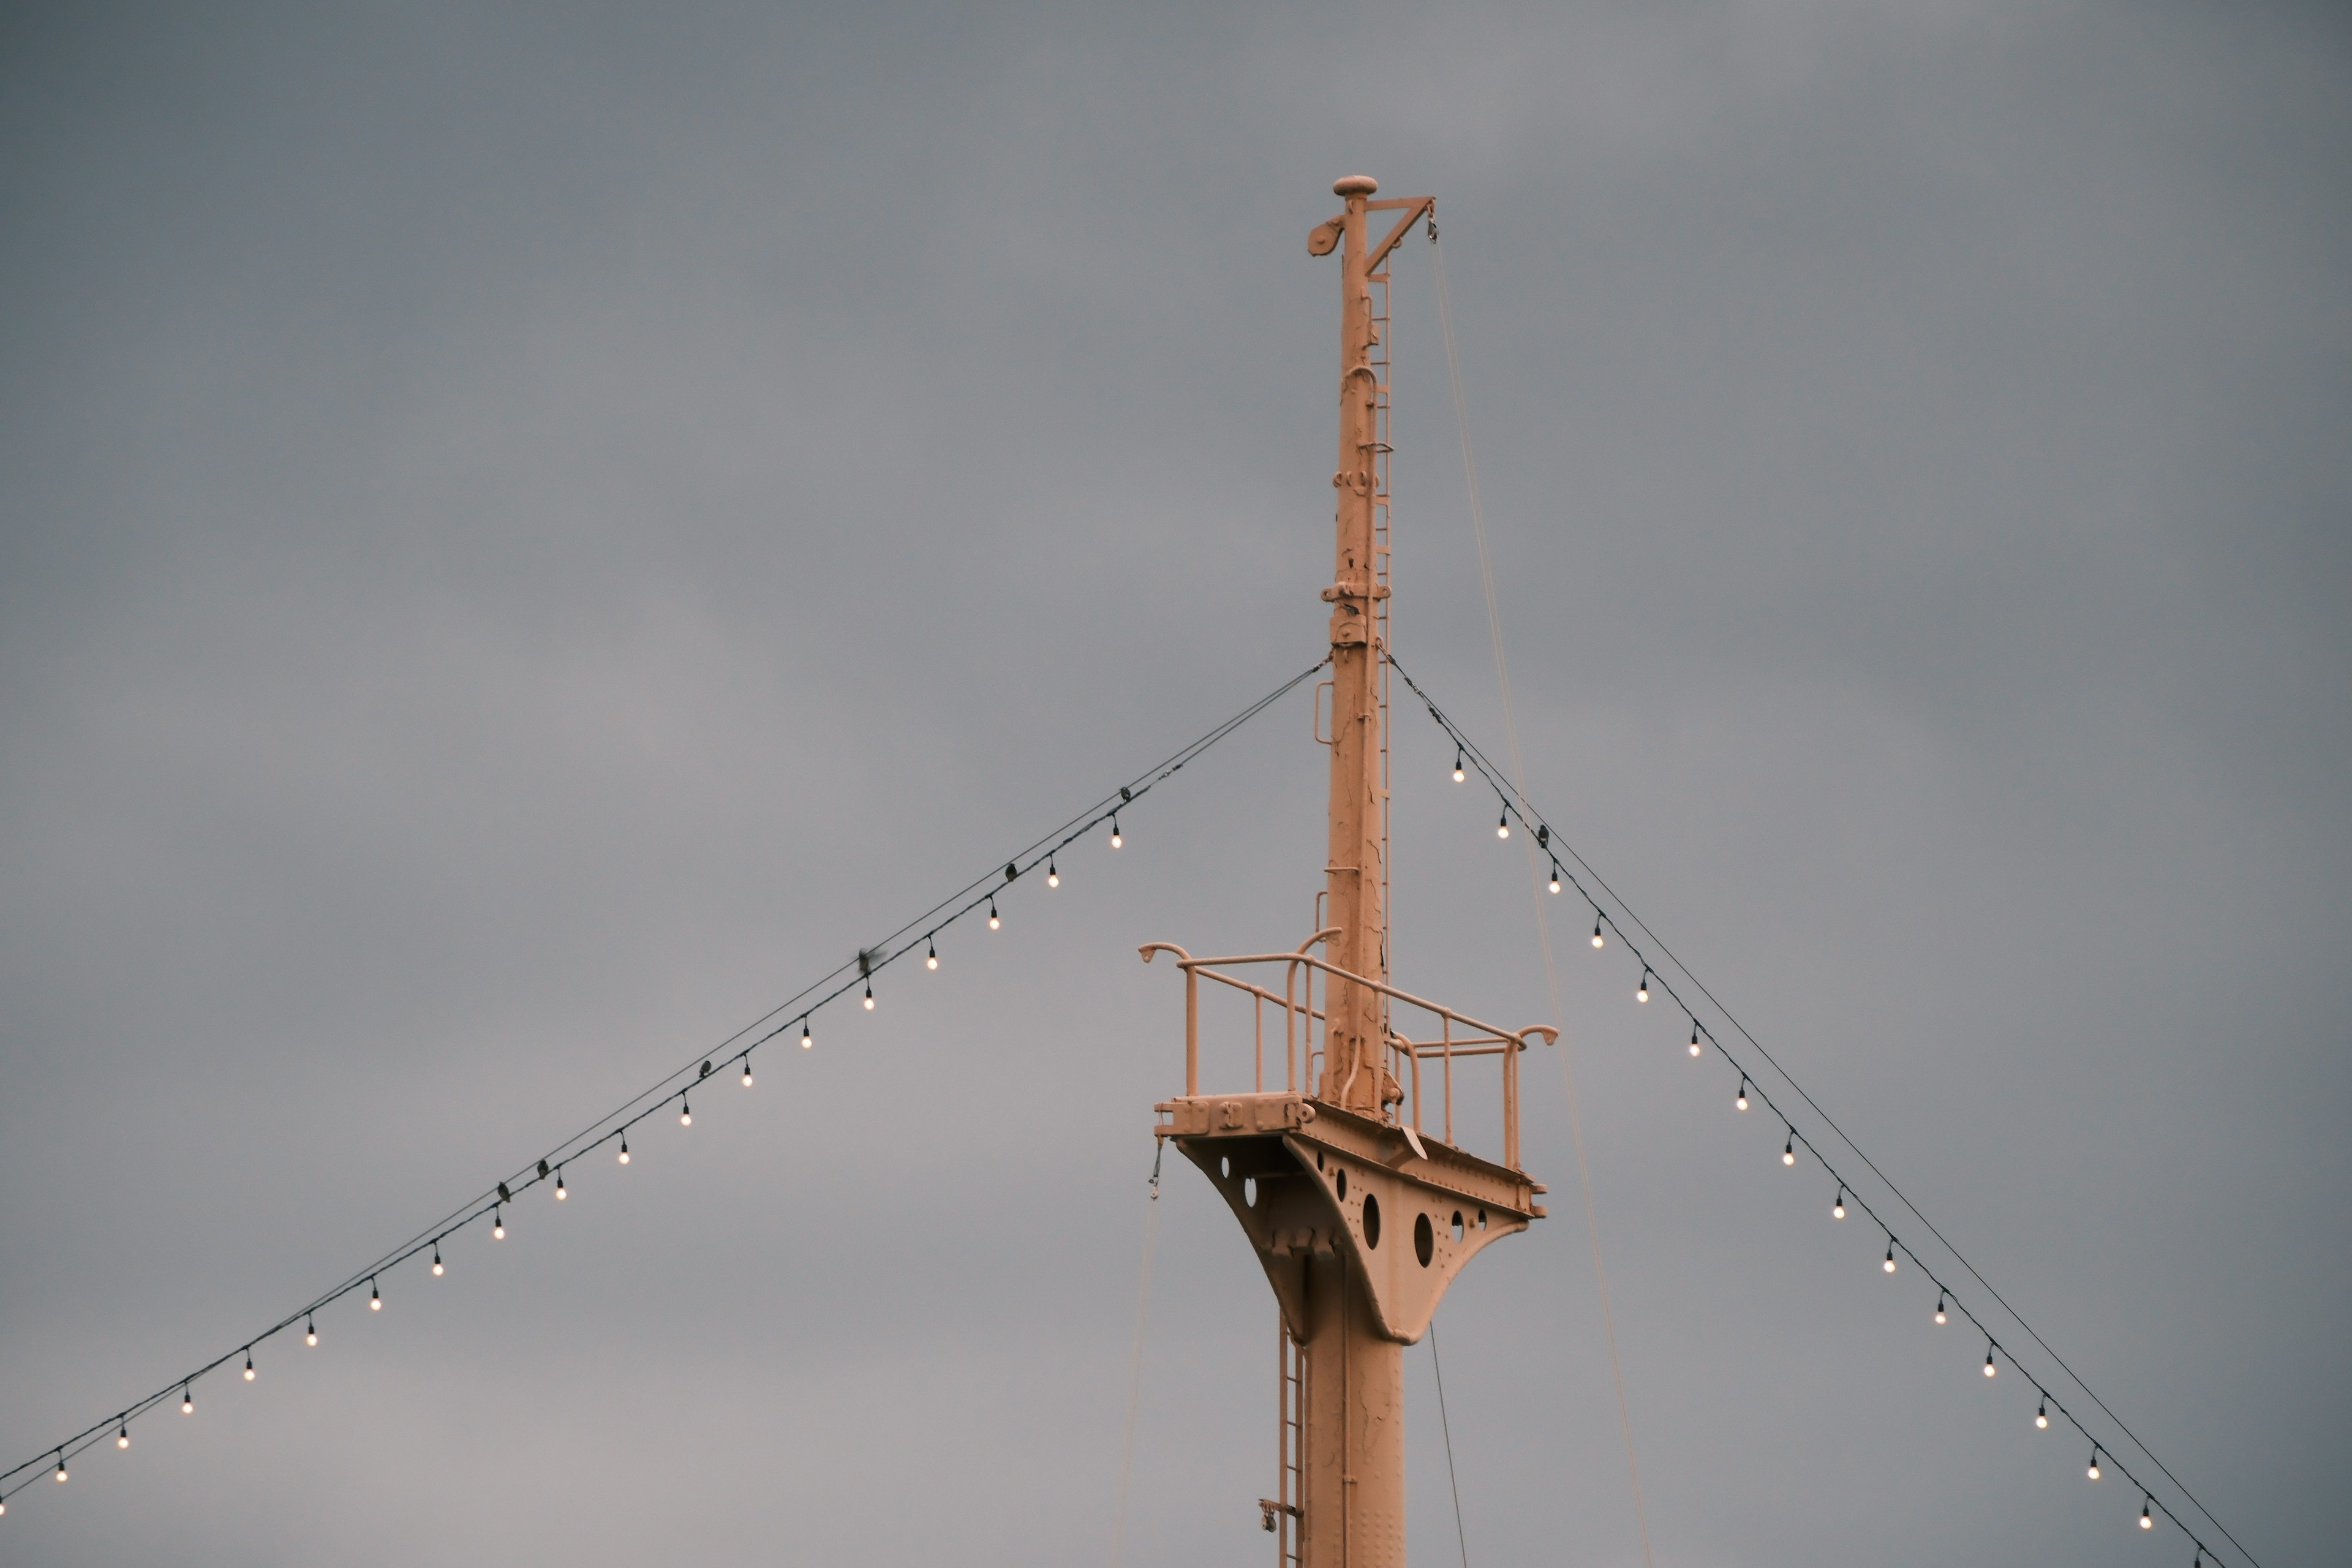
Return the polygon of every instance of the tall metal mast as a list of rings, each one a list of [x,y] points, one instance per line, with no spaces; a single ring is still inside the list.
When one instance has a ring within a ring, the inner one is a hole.
[[[1310,247],[1331,248],[1326,237],[1336,224],[1342,294],[1338,466],[1332,480],[1337,498],[1335,576],[1321,596],[1332,604],[1329,629],[1332,678],[1327,882],[1328,925],[1339,930],[1327,950],[1341,969],[1384,981],[1387,977],[1384,842],[1385,790],[1379,768],[1384,720],[1378,676],[1387,650],[1377,641],[1377,598],[1388,593],[1375,554],[1379,401],[1385,391],[1370,363],[1374,332],[1367,237],[1368,206],[1378,183],[1368,176],[1349,176],[1335,183],[1347,210],[1310,237]],[[1385,1009],[1378,992],[1339,981],[1332,987],[1320,1099],[1378,1115],[1383,1094],[1381,1047]],[[1424,199],[1403,220],[1408,228]]]
[[[1329,814],[1321,928],[1296,951],[1195,959],[1174,943],[1147,943],[1142,957],[1171,952],[1187,980],[1185,1093],[1156,1106],[1155,1136],[1172,1140],[1225,1196],[1272,1284],[1281,1310],[1277,1483],[1259,1507],[1285,1568],[1402,1568],[1405,1560],[1402,1349],[1423,1335],[1446,1287],[1475,1251],[1543,1215],[1536,1184],[1518,1166],[1518,1057],[1548,1026],[1505,1030],[1391,984],[1387,947],[1385,669],[1385,365],[1372,290],[1393,247],[1434,206],[1431,197],[1375,200],[1376,181],[1353,175],[1334,184],[1345,210],[1311,232],[1309,253],[1341,255],[1341,365],[1334,582],[1321,593],[1330,607]],[[1250,1039],[1255,1078],[1248,1091],[1202,1093],[1202,980],[1254,1014],[1250,1032],[1211,1025],[1206,1038],[1232,1057]],[[1455,1079],[1491,1059],[1499,1067],[1501,1162],[1472,1153],[1457,1141]],[[1270,1089],[1270,1013],[1281,1027],[1281,1089]],[[1370,238],[1371,213],[1402,215],[1383,238]]]

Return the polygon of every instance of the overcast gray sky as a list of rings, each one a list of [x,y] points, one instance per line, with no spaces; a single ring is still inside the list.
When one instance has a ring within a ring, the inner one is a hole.
[[[0,40],[0,1464],[13,1464],[245,1338],[1319,656],[1329,566],[1337,278],[1303,247],[1342,173],[1437,197],[1532,790],[1543,809],[2269,1568],[2341,1558],[2352,1387],[2348,1016],[2352,1016],[2352,31],[2331,7],[1937,3],[1546,6],[11,7]],[[1304,938],[1321,866],[1322,754],[1294,697],[1086,844],[919,970],[672,1121],[514,1207],[507,1242],[454,1237],[444,1279],[413,1262],[257,1360],[8,1506],[0,1560],[26,1563],[1106,1562],[1144,1226],[1151,1102],[1181,1088],[1181,989],[1136,943],[1244,952]],[[2032,1418],[2031,1389],[1899,1273],[1733,1087],[1562,913],[1566,1017],[1657,1563],[2187,1563],[2191,1548]],[[1626,1565],[1642,1560],[1557,1065],[1533,1065],[1526,1151],[1555,1215],[1468,1269],[1439,1319],[1470,1562]],[[1228,1215],[1181,1164],[1162,1198],[1126,1561],[1261,1563],[1274,1453],[1273,1302]],[[1506,1020],[1548,1014],[1523,865],[1425,719],[1397,714],[1397,979]],[[1490,747],[1503,733],[1423,242],[1397,265],[1398,649]],[[1455,1553],[1427,1346],[1408,1352],[1413,1556]]]

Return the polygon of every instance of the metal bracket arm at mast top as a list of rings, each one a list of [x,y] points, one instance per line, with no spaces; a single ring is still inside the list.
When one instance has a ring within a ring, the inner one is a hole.
[[[1405,209],[1405,215],[1385,238],[1367,249],[1365,266],[1367,271],[1376,269],[1401,241],[1414,223],[1426,213],[1433,214],[1433,197],[1423,196],[1368,202],[1367,210],[1391,210]]]

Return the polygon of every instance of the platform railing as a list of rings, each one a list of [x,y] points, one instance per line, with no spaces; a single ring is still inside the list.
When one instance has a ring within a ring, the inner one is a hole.
[[[1454,1146],[1454,1066],[1456,1058],[1500,1058],[1505,1164],[1519,1170],[1519,1057],[1532,1036],[1555,1041],[1558,1030],[1544,1025],[1507,1030],[1381,981],[1341,968],[1306,951],[1337,932],[1335,929],[1318,932],[1295,952],[1195,958],[1181,946],[1167,942],[1145,943],[1139,951],[1147,964],[1160,951],[1174,954],[1186,980],[1185,1096],[1200,1096],[1200,981],[1204,977],[1253,998],[1255,1090],[1266,1093],[1266,1010],[1278,1008],[1283,1021],[1283,1089],[1302,1093],[1302,1066],[1310,1096],[1317,1077],[1314,1026],[1328,1016],[1316,1003],[1316,977],[1321,974],[1326,994],[1331,980],[1368,988],[1396,1005],[1434,1019],[1434,1037],[1416,1040],[1391,1026],[1387,1032],[1384,1055],[1405,1099],[1394,1112],[1385,1098],[1380,1103],[1380,1117],[1423,1136],[1423,1061],[1440,1062],[1439,1105],[1443,1142]],[[1279,964],[1284,970],[1281,993],[1227,969]],[[1345,1105],[1359,1067],[1339,1088],[1336,1102]]]

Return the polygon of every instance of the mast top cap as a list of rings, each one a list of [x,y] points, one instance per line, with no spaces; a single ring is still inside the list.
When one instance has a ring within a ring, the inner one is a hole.
[[[1336,182],[1333,188],[1335,194],[1343,197],[1361,195],[1369,196],[1378,191],[1378,182],[1370,176],[1352,175],[1343,177]]]

